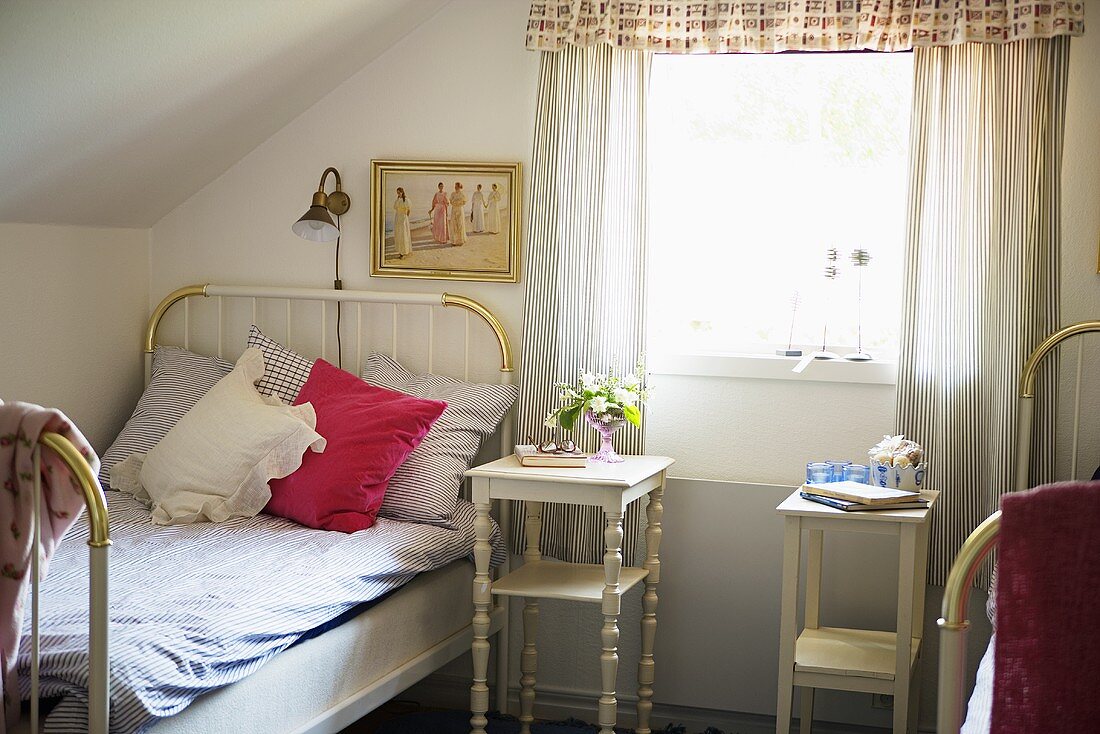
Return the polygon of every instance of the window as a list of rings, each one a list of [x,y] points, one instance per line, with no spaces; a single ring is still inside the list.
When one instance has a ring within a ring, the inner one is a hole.
[[[650,352],[654,354],[770,354],[790,342],[808,352],[823,346],[842,355],[856,351],[858,318],[862,317],[862,348],[878,360],[895,358],[900,309],[912,71],[912,54],[656,55],[650,97]],[[867,268],[853,268],[850,258],[855,249],[865,249],[871,258]],[[838,275],[833,281],[824,276],[827,265],[837,265]],[[836,263],[826,261],[829,247],[839,251]],[[857,314],[857,296],[862,291],[862,310]]]

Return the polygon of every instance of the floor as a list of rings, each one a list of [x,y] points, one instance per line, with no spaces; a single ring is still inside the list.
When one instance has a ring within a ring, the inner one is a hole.
[[[410,701],[392,700],[340,733],[347,734],[466,734],[468,730],[468,713],[425,707]],[[571,722],[557,722],[548,724],[534,724],[533,734],[588,734],[596,731],[597,727],[576,722],[580,726],[570,726]],[[519,723],[514,720],[497,720],[491,718],[488,728],[489,734],[513,734],[519,732]]]
[[[414,702],[404,701],[394,699],[380,707],[341,732],[341,734],[376,734],[384,723],[408,714],[429,710]]]

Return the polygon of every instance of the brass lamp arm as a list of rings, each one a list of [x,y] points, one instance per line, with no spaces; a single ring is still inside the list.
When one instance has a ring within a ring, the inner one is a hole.
[[[330,173],[334,175],[336,190],[341,192],[342,188],[342,184],[340,175],[337,169],[333,167],[327,167],[323,173],[320,180],[318,191],[323,193],[326,180]]]
[[[347,213],[350,208],[350,199],[342,190],[342,183],[340,175],[337,169],[333,167],[327,167],[322,174],[317,192],[313,194],[312,205],[324,207],[335,216],[340,216]],[[330,173],[335,177],[335,190],[330,194],[326,194],[324,190],[326,181]]]

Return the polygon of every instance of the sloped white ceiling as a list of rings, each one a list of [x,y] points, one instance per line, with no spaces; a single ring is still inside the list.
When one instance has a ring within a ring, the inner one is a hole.
[[[0,221],[148,228],[242,157],[441,8],[447,0],[0,0]],[[236,202],[229,201],[225,212],[232,217]]]

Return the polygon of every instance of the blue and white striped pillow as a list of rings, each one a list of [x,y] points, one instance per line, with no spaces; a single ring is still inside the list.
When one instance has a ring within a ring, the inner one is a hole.
[[[449,526],[465,473],[475,458],[484,440],[493,434],[518,395],[518,388],[508,385],[468,383],[435,374],[414,374],[385,354],[371,353],[364,364],[361,376],[368,383],[419,397],[445,401],[448,407],[390,480],[379,515],[396,520]],[[265,375],[256,385],[261,394],[274,395],[287,403],[292,403],[309,376],[314,362],[266,336],[253,324],[247,342],[248,346],[261,349],[266,363]]]
[[[157,346],[154,351],[151,379],[125,426],[101,459],[100,483],[105,489],[109,487],[110,469],[136,451],[145,453],[152,449],[177,422],[220,380],[232,370],[233,364],[220,358],[197,354],[182,348]]]
[[[436,374],[413,374],[388,356],[371,352],[363,367],[362,378],[371,384],[417,396],[447,402],[447,407],[428,433],[391,478],[379,515],[396,520],[448,525],[455,508],[465,471],[469,468],[484,440],[493,434],[518,396],[518,389],[511,385],[467,383]]]

